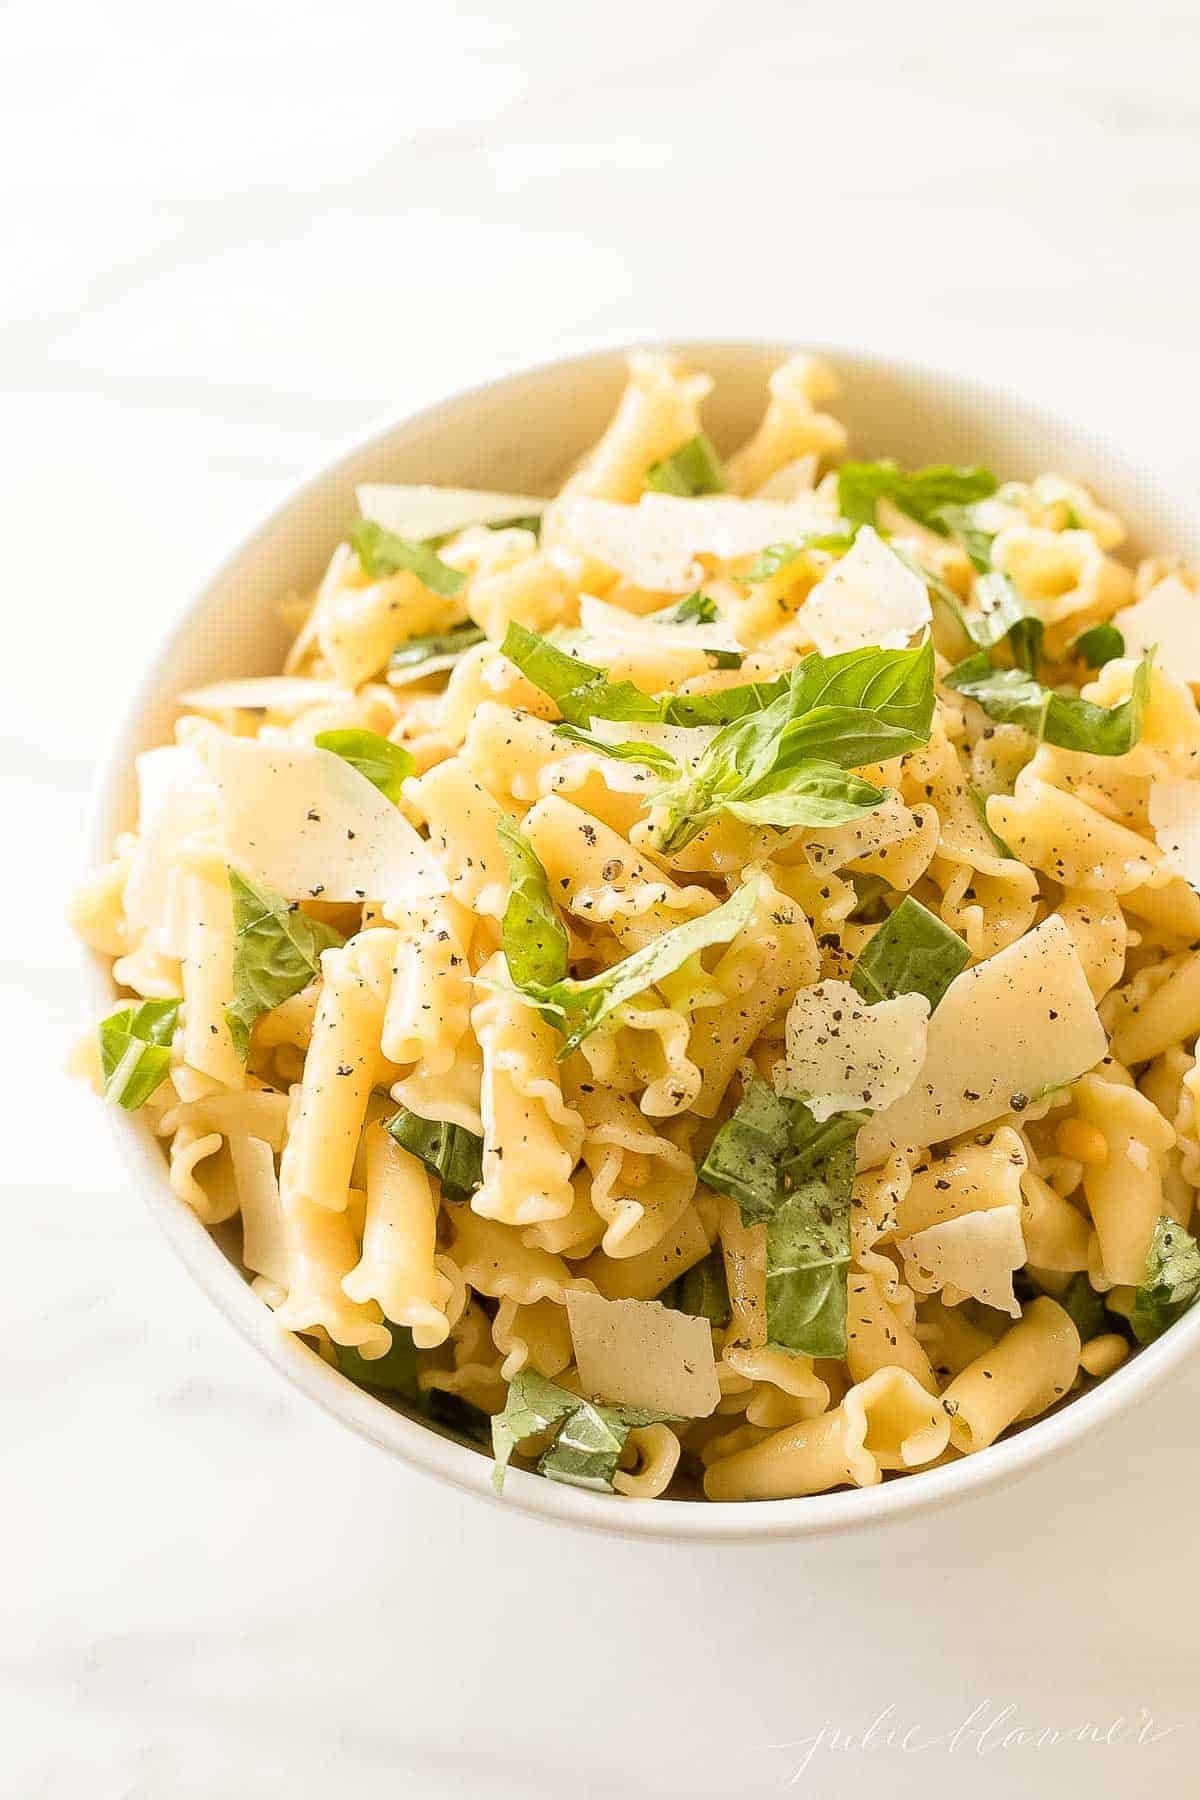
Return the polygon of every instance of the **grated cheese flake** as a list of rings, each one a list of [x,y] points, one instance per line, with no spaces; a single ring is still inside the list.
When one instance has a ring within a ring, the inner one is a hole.
[[[796,618],[819,650],[824,656],[872,646],[888,649],[901,649],[932,620],[926,583],[906,567],[870,526],[863,526],[852,547],[812,590]]]
[[[970,1297],[1017,1318],[1021,1310],[1013,1289],[1013,1273],[1026,1264],[1027,1254],[1021,1227],[1019,1206],[1006,1205],[962,1214],[895,1241],[905,1263],[905,1280],[916,1294],[925,1295],[940,1291],[949,1306]]]
[[[878,1109],[890,1106],[907,1092],[919,1072],[925,1050],[929,1003],[924,995],[906,994],[869,1006],[850,984],[833,978],[800,990],[788,1013],[786,1025],[786,1057],[775,1069],[775,1086],[781,1094],[804,1100],[816,1121],[822,1122],[835,1113],[861,1108]]]
[[[634,1299],[607,1300],[598,1294],[571,1288],[566,1291],[565,1301],[581,1387],[588,1398],[604,1402],[646,1407],[680,1418],[709,1417],[720,1397],[710,1326],[706,1319],[672,1310],[659,1302]]]

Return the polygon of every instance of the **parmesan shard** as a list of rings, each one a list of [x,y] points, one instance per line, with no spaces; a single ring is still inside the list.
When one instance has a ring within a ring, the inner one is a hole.
[[[821,654],[828,656],[866,647],[900,649],[932,621],[927,585],[890,550],[873,528],[864,525],[851,548],[812,590],[796,618],[799,626],[806,630]]]
[[[936,1144],[1017,1110],[1054,1088],[1066,1085],[1097,1064],[1107,1052],[1107,1039],[1068,928],[1059,915],[1053,915],[1016,942],[955,978],[929,1022],[924,1062],[917,1080],[903,1097],[865,1123],[857,1139],[859,1168],[876,1166],[896,1146]]]
[[[318,898],[334,902],[387,901],[402,895],[413,897],[445,891],[446,882],[429,847],[399,811],[370,781],[342,757],[316,747],[286,747],[215,733],[203,742],[203,754],[220,794],[224,848],[228,859],[247,879],[279,891],[289,899]]]
[[[418,541],[459,531],[471,525],[490,525],[541,514],[549,502],[545,498],[499,492],[424,485],[364,484],[357,488],[357,498],[362,516],[405,538]]]
[[[920,1071],[925,1052],[929,1002],[924,995],[906,994],[869,1006],[850,984],[833,978],[799,990],[789,1011],[786,1024],[786,1057],[775,1069],[775,1086],[782,1095],[803,1099],[818,1123],[843,1110],[887,1108],[906,1094]]]
[[[246,1269],[267,1277],[286,1291],[291,1280],[291,1263],[273,1152],[269,1142],[236,1132],[228,1138],[238,1195],[243,1235],[242,1261]]]
[[[1200,597],[1177,576],[1171,575],[1156,583],[1140,601],[1116,614],[1112,622],[1124,637],[1126,656],[1135,658],[1157,645],[1158,661],[1167,672],[1188,683],[1200,683]]]
[[[263,676],[229,679],[190,690],[179,697],[179,704],[194,711],[210,713],[232,710],[264,711],[292,717],[310,707],[348,702],[354,697],[352,691],[332,681],[286,676]]]
[[[179,856],[186,842],[202,834],[215,835],[218,819],[218,796],[212,779],[197,751],[185,745],[168,745],[145,752],[135,760],[139,794],[138,841],[124,891],[124,909],[130,924],[150,937],[155,947],[165,955],[181,957],[187,948],[179,930],[178,907],[180,875]]]
[[[738,652],[744,650],[731,626],[721,618],[706,625],[700,622],[675,624],[633,614],[584,593],[580,601],[580,626],[590,637],[618,644],[643,645],[662,650],[686,648]]]
[[[689,498],[647,492],[634,506],[587,498],[576,499],[565,506],[561,518],[562,533],[576,546],[647,592],[686,593],[703,581],[704,571],[697,558],[706,554],[725,560],[754,554],[771,544],[793,541],[811,531],[831,529],[830,510],[813,494],[787,502],[741,500],[725,496]]]
[[[905,1263],[905,1281],[920,1296],[940,1291],[947,1304],[955,1305],[968,1297],[1019,1318],[1021,1310],[1013,1289],[1013,1273],[1024,1266],[1028,1256],[1021,1227],[1019,1206],[1006,1205],[962,1214],[895,1241]]]
[[[598,1294],[572,1288],[566,1291],[565,1301],[581,1387],[588,1399],[649,1408],[678,1418],[707,1418],[715,1409],[720,1396],[710,1325],[706,1319],[671,1310],[659,1302],[628,1299],[609,1301]]]
[[[1149,802],[1149,817],[1156,841],[1168,865],[1194,888],[1200,889],[1200,784],[1191,781],[1171,780],[1156,780],[1151,783]]]

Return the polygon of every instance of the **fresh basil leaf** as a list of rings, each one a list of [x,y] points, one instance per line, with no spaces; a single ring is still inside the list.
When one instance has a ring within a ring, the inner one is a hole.
[[[1070,653],[1080,657],[1091,668],[1100,668],[1109,661],[1124,657],[1126,647],[1123,635],[1117,627],[1107,621],[1092,626],[1078,635],[1069,646]]]
[[[670,1303],[675,1309],[693,1316],[704,1317],[717,1327],[727,1326],[732,1316],[724,1260],[719,1250],[714,1250],[680,1277],[675,1286],[673,1299]]]
[[[549,985],[561,980],[567,973],[569,958],[569,937],[554,904],[544,867],[514,820],[504,814],[497,820],[497,832],[507,858],[510,892],[502,924],[502,946],[511,977],[516,985],[523,988],[531,984]]]
[[[848,917],[855,922],[882,922],[886,915],[886,909],[882,907],[883,897],[893,891],[892,884],[883,876],[851,872],[849,877],[856,894],[856,903]]]
[[[483,1139],[462,1126],[447,1121],[429,1120],[401,1107],[386,1123],[386,1129],[398,1145],[417,1158],[438,1179],[444,1198],[456,1202],[467,1202],[482,1184]]]
[[[338,755],[364,776],[395,805],[400,801],[402,784],[413,772],[415,766],[413,757],[407,750],[375,732],[360,727],[327,731],[317,734],[314,741],[316,747]]]
[[[564,722],[555,726],[555,735],[564,739],[579,743],[596,753],[615,760],[639,762],[665,776],[676,776],[680,773],[677,761],[665,747],[637,740],[612,743],[583,728]]]
[[[989,821],[986,808],[986,797],[972,785],[967,784],[967,793],[973,807],[997,854],[1008,860],[1018,860],[1011,848],[1001,836],[994,830]]]
[[[922,994],[929,1000],[931,1011],[936,1009],[952,981],[969,964],[971,952],[961,938],[910,894],[902,900],[859,955],[851,975],[851,984],[870,1004],[906,993]]]
[[[866,1113],[844,1113],[818,1125],[802,1102],[781,1100],[760,1080],[749,1081],[736,1112],[719,1131],[700,1171],[701,1182],[736,1199],[744,1224],[766,1223],[768,1341],[789,1351],[822,1356],[844,1355],[846,1340],[846,1281],[850,1251],[850,1198],[855,1169],[855,1140]]]
[[[734,1113],[718,1131],[699,1170],[700,1183],[737,1200],[744,1223],[759,1223],[777,1209],[781,1195],[781,1161],[790,1152],[793,1105],[777,1096],[764,1081],[750,1080]]]
[[[1200,1295],[1200,1246],[1188,1231],[1171,1217],[1164,1215],[1157,1220],[1148,1254],[1144,1280],[1136,1290],[1130,1321],[1134,1336],[1141,1345],[1157,1338],[1186,1312]]]
[[[981,576],[976,585],[976,595],[980,603],[978,608],[968,608],[943,578],[905,550],[893,544],[891,548],[899,560],[925,583],[934,601],[947,611],[967,642],[980,650],[990,650],[1007,638],[1016,662],[1030,673],[1035,673],[1040,661],[1044,632],[1043,622],[1021,597],[1009,577],[993,569]]]
[[[949,536],[950,527],[940,516],[945,507],[967,506],[996,492],[997,478],[986,468],[933,465],[905,473],[891,458],[874,462],[846,462],[838,470],[839,513],[856,528],[876,524],[878,501],[886,499],[911,518],[941,536]]]
[[[849,1183],[845,1183],[835,1193],[826,1179],[818,1176],[799,1189],[766,1223],[766,1306],[768,1343],[792,1353],[824,1357],[844,1357],[847,1343],[848,1271],[850,1254]]]
[[[666,723],[683,726],[726,725],[761,710],[789,689],[789,676],[783,675],[766,682],[746,684],[706,694],[688,695],[665,694],[659,697],[662,706],[661,719]]]
[[[1019,724],[1033,736],[1059,747],[1095,755],[1116,756],[1126,754],[1139,740],[1145,707],[1149,698],[1151,669],[1154,649],[1146,651],[1135,674],[1130,698],[1109,709],[1071,694],[1048,689],[1022,671],[994,669],[982,652],[958,664],[946,678],[946,685],[978,702],[992,719]]]
[[[712,598],[697,590],[680,602],[650,615],[653,621],[664,624],[682,624],[691,622],[709,624],[717,621],[719,613],[716,603]]]
[[[1106,1310],[1102,1296],[1093,1289],[1086,1273],[1079,1272],[1073,1276],[1058,1301],[1075,1324],[1083,1343],[1113,1328]]]
[[[907,753],[928,741],[934,705],[934,651],[928,638],[918,649],[893,651],[866,648],[826,659],[815,652],[790,674],[782,692],[766,706],[733,722],[719,731],[693,767],[655,797],[663,812],[655,824],[654,842],[668,853],[684,846],[716,816],[726,811],[750,824],[779,826],[840,824],[876,807],[885,793],[860,778],[837,773]]]
[[[757,583],[767,580],[807,552],[815,550],[841,556],[852,547],[854,539],[851,532],[809,533],[795,542],[769,545],[760,552],[749,570],[741,579],[749,583]]]
[[[534,684],[553,699],[565,721],[586,727],[595,718],[653,722],[663,718],[663,703],[626,681],[611,682],[605,670],[569,655],[548,639],[515,622],[510,622],[500,652]]]
[[[508,1387],[504,1412],[491,1420],[494,1459],[493,1486],[499,1495],[513,1451],[529,1437],[555,1430],[555,1437],[539,1460],[538,1471],[552,1480],[610,1491],[620,1455],[632,1428],[666,1420],[672,1416],[646,1408],[604,1405],[587,1401],[529,1369],[516,1375]]]
[[[692,497],[723,492],[726,486],[718,453],[705,434],[701,433],[683,443],[667,457],[652,464],[646,474],[646,486],[653,491],[685,497]]]
[[[617,1008],[648,987],[653,986],[708,947],[729,942],[749,923],[759,896],[760,879],[753,875],[724,903],[708,913],[667,930],[649,944],[605,970],[583,979],[568,977],[549,983],[530,981],[522,984],[522,991],[551,1014],[567,1038],[559,1058],[564,1059]]]
[[[104,1098],[132,1111],[146,1102],[170,1072],[171,1045],[183,1000],[162,998],[120,1005],[102,1019],[98,1028]]]
[[[431,591],[445,598],[452,598],[460,592],[467,580],[466,575],[442,561],[430,544],[405,539],[368,519],[359,519],[351,528],[348,538],[367,576],[372,580],[384,578],[402,571],[412,572]]]
[[[815,760],[803,760],[784,771],[771,772],[749,798],[725,800],[721,809],[744,822],[755,826],[824,828],[844,824],[875,809],[886,797],[885,791],[834,764]]]
[[[340,1372],[359,1386],[400,1396],[413,1403],[422,1403],[424,1399],[418,1383],[416,1350],[410,1330],[387,1320],[392,1339],[391,1347],[382,1358],[367,1361],[356,1348],[334,1343],[333,1349]]]
[[[1039,615],[1025,602],[1008,576],[998,571],[991,571],[977,579],[975,592],[979,605],[978,612],[964,612],[963,617],[971,640],[979,649],[989,649],[1007,638],[1017,666],[1035,675],[1041,660],[1045,626]]]
[[[325,949],[341,946],[345,939],[331,926],[304,914],[282,894],[253,884],[231,867],[229,874],[234,919],[233,1004],[226,1010],[226,1019],[238,1053],[245,1057],[254,1020],[302,990],[320,971],[320,955]]]
[[[976,507],[964,505],[943,505],[932,517],[957,537],[976,570],[982,573],[992,569],[992,546],[995,534],[980,526]]]
[[[434,660],[441,667],[449,666],[447,659],[457,662],[470,649],[486,640],[486,635],[481,629],[468,622],[445,633],[424,635],[405,639],[392,651],[388,666],[393,669],[412,668]]]
[[[502,520],[487,522],[487,529],[494,531],[517,529],[528,531],[540,540],[543,520],[541,513],[532,515],[520,515]]]

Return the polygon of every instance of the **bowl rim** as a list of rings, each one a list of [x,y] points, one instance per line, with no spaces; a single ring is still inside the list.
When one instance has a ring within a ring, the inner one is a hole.
[[[1176,1369],[1200,1341],[1200,1306],[1102,1381],[982,1452],[932,1470],[910,1472],[869,1487],[789,1499],[720,1505],[709,1501],[620,1499],[553,1482],[518,1468],[509,1469],[502,1498],[493,1494],[491,1458],[403,1414],[345,1378],[293,1334],[282,1330],[204,1225],[168,1188],[160,1144],[140,1115],[105,1108],[122,1157],[156,1224],[193,1278],[242,1337],[323,1411],[420,1472],[513,1512],[602,1535],[674,1543],[764,1543],[775,1539],[826,1538],[902,1520],[1002,1487],[1070,1448]],[[518,367],[452,392],[350,437],[298,482],[291,484],[208,565],[208,573],[153,637],[120,713],[109,730],[91,782],[81,842],[84,873],[109,860],[144,714],[164,698],[161,682],[171,653],[242,558],[291,511],[334,479],[344,467],[439,413],[524,381],[610,361],[646,346],[646,342],[606,344]],[[964,405],[1023,420],[1044,441],[1064,432],[1080,443],[1102,444],[1088,424],[954,371],[837,342],[812,343],[772,337],[657,339],[688,355],[789,355],[800,350],[870,375],[957,389]],[[83,947],[84,983],[91,1009],[110,1008],[117,997],[109,959]],[[1102,446],[1100,455],[1133,493],[1156,477],[1153,463]]]

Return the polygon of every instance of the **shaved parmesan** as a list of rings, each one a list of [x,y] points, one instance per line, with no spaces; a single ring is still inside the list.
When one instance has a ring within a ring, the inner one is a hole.
[[[1117,613],[1112,622],[1123,635],[1127,655],[1133,659],[1157,645],[1159,663],[1170,673],[1188,683],[1200,683],[1200,597],[1177,576],[1168,576],[1159,582],[1136,604]]]
[[[728,622],[719,619],[709,624],[697,623],[674,624],[635,615],[585,594],[580,599],[580,624],[589,637],[630,645],[644,645],[667,651],[688,648],[708,650],[742,651],[742,647]]]
[[[792,541],[806,533],[830,527],[830,511],[812,494],[787,502],[741,500],[723,496],[691,498],[648,492],[633,506],[586,498],[568,503],[562,514],[562,530],[580,549],[650,592],[685,593],[702,582],[704,571],[696,559],[705,554],[724,560],[755,554],[770,544]]]
[[[1149,817],[1156,841],[1170,867],[1193,887],[1200,890],[1200,783],[1176,780],[1156,780],[1151,783],[1149,802]]]
[[[905,1262],[905,1280],[916,1294],[927,1295],[940,1290],[949,1306],[969,1297],[1017,1318],[1021,1310],[1013,1289],[1013,1273],[1025,1265],[1027,1254],[1021,1227],[1019,1206],[1007,1205],[964,1214],[929,1227],[895,1242]]]
[[[1013,944],[955,978],[929,1023],[925,1059],[917,1081],[904,1097],[865,1123],[857,1139],[859,1167],[872,1167],[897,1146],[935,1144],[1023,1107],[1050,1089],[1068,1084],[1105,1057],[1108,1042],[1068,929],[1060,916],[1053,915]]]
[[[364,484],[356,490],[362,516],[409,540],[422,540],[454,533],[471,525],[488,525],[540,514],[548,503],[544,498],[498,492],[423,485]]]
[[[839,980],[828,980],[798,991],[786,1021],[786,1057],[776,1070],[776,1088],[782,1094],[803,1099],[818,1123],[836,1113],[865,1107],[875,1109],[889,1106],[907,1092],[920,1071],[925,1050],[929,1002],[923,995],[907,994],[869,1006],[850,984]]]
[[[266,711],[292,716],[312,706],[349,702],[353,697],[352,691],[330,681],[284,676],[266,676],[231,679],[188,691],[180,696],[180,704],[195,711],[214,713],[232,709]]]
[[[179,854],[186,842],[200,833],[215,833],[218,819],[217,792],[201,757],[189,746],[169,745],[143,753],[136,760],[139,795],[138,841],[124,891],[124,910],[131,926],[148,934],[156,948],[168,956],[181,956],[185,951],[176,902],[179,898]]]
[[[720,1396],[713,1351],[711,1327],[706,1319],[674,1311],[656,1301],[629,1299],[610,1301],[597,1294],[568,1288],[565,1298],[575,1358],[584,1395],[597,1401],[646,1407],[680,1418],[708,1417],[715,1409]]]
[[[371,782],[342,757],[321,749],[277,746],[216,733],[203,745],[203,753],[220,793],[224,845],[228,859],[247,878],[296,899],[317,896],[329,901],[385,900],[443,891],[446,883],[429,848],[396,807]]]
[[[232,1134],[229,1141],[241,1215],[243,1239],[242,1261],[245,1268],[269,1278],[287,1291],[291,1276],[291,1265],[273,1152],[268,1142],[247,1135]]]
[[[899,560],[870,526],[862,527],[852,548],[812,590],[797,616],[800,627],[806,630],[819,651],[826,656],[867,647],[900,649],[932,620],[927,585]]]

